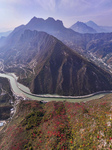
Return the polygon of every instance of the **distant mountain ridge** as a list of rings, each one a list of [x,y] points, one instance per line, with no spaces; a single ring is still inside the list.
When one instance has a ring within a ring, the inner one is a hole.
[[[88,27],[85,23],[81,22],[77,21],[79,22],[77,22],[73,25],[70,27],[72,29],[77,32],[82,33],[96,33],[96,30],[95,30],[89,26]]]
[[[33,30],[36,29],[34,30],[38,29],[36,30],[41,31],[50,32],[48,33],[56,31],[57,33],[57,30],[63,30],[64,28],[62,21],[58,20],[54,20],[54,18],[49,17],[49,18],[45,20],[41,18],[39,18],[33,17],[30,21],[26,26],[27,29]]]
[[[77,22],[70,27],[72,29],[77,32],[82,33],[108,33],[112,32],[112,27],[110,26],[100,26],[95,23],[96,22],[91,21],[85,22],[87,23],[77,21]]]
[[[27,30],[28,29],[33,31],[34,30],[47,32],[47,33],[52,35],[60,40],[65,44],[74,50],[84,55],[89,58],[90,58],[89,52],[90,54],[92,51],[92,55],[95,55],[95,57],[102,58],[107,55],[112,53],[111,52],[112,34],[110,33],[96,33],[92,34],[88,33],[84,34],[81,34],[72,30],[73,29],[65,28],[61,20],[54,20],[53,18],[49,18],[45,20],[41,18],[39,18],[33,17],[26,25],[22,25],[14,29],[14,31],[6,38],[0,41],[2,46],[2,50],[0,51],[4,51],[10,47],[11,48],[18,43],[18,41],[20,38],[21,34],[23,34],[25,30]],[[107,58],[106,57],[107,62],[111,63],[111,55],[109,55],[109,62]],[[0,55],[2,58],[2,52]],[[94,24],[93,22],[94,26],[97,26]],[[3,44],[5,45],[3,48]],[[108,49],[107,51],[105,50]],[[15,37],[16,35],[16,39]],[[5,43],[7,44],[4,44]]]
[[[71,29],[64,28],[62,21],[57,21],[52,18],[48,18],[47,20],[41,19],[34,17],[28,24],[19,26],[6,38],[4,46],[0,50],[0,58],[4,59],[5,67],[6,71],[12,70],[16,72],[16,73],[20,71],[20,76],[19,81],[28,86],[29,86],[32,92],[38,94],[44,94],[46,93],[64,95],[83,95],[88,94],[99,91],[106,90],[112,90],[111,79],[111,75],[103,70],[92,63],[88,62],[87,60],[83,58],[66,46],[67,45],[74,49],[76,51],[81,51],[85,53],[89,51],[93,53],[100,53],[100,48],[96,47],[102,43],[102,47],[105,43],[111,42],[112,36],[110,33],[106,34],[105,33],[99,34],[81,34],[76,32]],[[102,54],[105,53],[105,49],[103,49]],[[66,45],[62,44],[63,41]],[[44,31],[38,31],[42,29]]]
[[[63,25],[62,21],[58,20],[54,20],[54,19],[49,17],[49,18],[45,20],[41,18],[38,18],[34,17],[25,25],[21,25],[18,27],[16,27],[8,37],[6,40],[7,43],[8,41],[11,45],[11,43],[16,43],[18,39],[19,39],[21,35],[25,30],[29,29],[33,31],[34,30],[47,32],[47,33],[52,35],[60,39],[60,40],[64,40],[62,39],[65,38],[67,39],[69,35],[73,34],[78,35],[79,35],[78,33],[74,32],[73,31],[73,30],[65,28]],[[13,38],[13,36],[15,36],[16,34],[16,39]]]
[[[9,69],[16,67],[15,66],[19,68],[17,70],[21,68],[25,70],[26,77],[22,78],[20,76],[19,81],[22,83],[30,87],[30,89],[33,93],[38,94],[47,94],[72,95],[84,95],[99,91],[107,90],[111,90],[112,88],[111,82],[111,78],[110,74],[106,73],[106,72],[95,65],[89,62],[78,54],[69,48],[60,41],[54,37],[44,32],[33,31],[29,30],[25,30],[20,36],[19,38],[15,33],[12,38],[16,39],[16,35],[19,42],[15,43],[11,43],[10,47],[6,49],[7,50],[3,52],[2,58],[4,59],[5,66]]]
[[[106,26],[100,26],[95,23],[92,21],[87,21],[89,22],[84,23],[97,31],[97,33],[103,33],[101,32],[105,33],[112,32],[112,27]]]

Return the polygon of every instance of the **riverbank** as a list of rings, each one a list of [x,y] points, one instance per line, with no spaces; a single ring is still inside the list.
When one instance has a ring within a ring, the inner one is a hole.
[[[24,86],[24,85],[21,84],[17,82],[18,77],[13,73],[9,74],[14,78],[15,78],[16,84],[21,91],[29,95],[37,97],[46,98],[59,98],[66,99],[70,98],[71,99],[79,99],[92,97],[96,95],[103,94],[107,94],[112,93],[112,91],[103,91],[95,92],[91,94],[80,96],[68,96],[54,95],[48,94],[44,95],[43,93],[43,95],[37,94],[39,95],[31,93],[29,88]],[[20,84],[20,85],[25,87],[25,89],[26,87],[29,92],[26,91],[21,88],[18,84]]]
[[[52,95],[48,94],[44,95],[40,95],[32,94],[29,89],[30,88],[26,87],[23,85],[17,82],[17,77],[12,73],[13,74],[9,73],[0,73],[0,77],[4,77],[9,79],[12,90],[15,95],[15,96],[19,97],[19,96],[25,100],[25,99],[29,99],[43,101],[41,100],[46,101],[61,101],[66,100],[70,102],[78,102],[91,100],[103,97],[104,96],[107,94],[112,93],[112,91],[102,91],[94,93],[88,95],[80,96],[66,96]]]

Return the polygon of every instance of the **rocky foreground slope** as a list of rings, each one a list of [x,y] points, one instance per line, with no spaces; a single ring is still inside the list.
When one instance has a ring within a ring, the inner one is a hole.
[[[0,149],[3,150],[51,150],[51,149],[55,150],[60,149],[58,150],[84,149],[82,150],[89,149],[95,150],[108,149],[108,150],[112,149],[112,129],[111,131],[112,125],[112,99],[110,94],[101,99],[85,102],[87,103],[80,103],[58,102],[49,102],[45,104],[35,101],[22,101],[18,106],[17,111],[14,117],[10,123],[6,126],[4,132],[0,136]]]

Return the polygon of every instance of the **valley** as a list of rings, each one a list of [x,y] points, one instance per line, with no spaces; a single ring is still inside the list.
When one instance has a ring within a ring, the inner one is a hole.
[[[23,149],[34,150],[49,150],[51,149],[58,150],[87,149],[95,149],[99,150],[104,148],[110,150],[112,147],[112,134],[111,130],[112,124],[112,47],[112,33],[108,32],[102,33],[101,30],[110,31],[112,28],[103,28],[98,25],[96,29],[88,25],[91,24],[95,24],[90,22],[86,23],[79,22],[71,28],[66,28],[61,20],[56,20],[50,17],[46,20],[34,17],[25,25],[21,25],[17,27],[6,37],[0,39],[0,116],[0,150],[19,150]]]
[[[0,0],[0,150],[112,150],[112,18],[112,0],[40,0]]]
[[[0,77],[7,78],[10,82],[11,88],[16,99],[27,100],[31,99],[35,100],[34,99],[39,101],[48,102],[53,100],[56,101],[66,101],[64,100],[71,102],[78,102],[91,100],[103,97],[105,95],[111,93],[111,91],[103,91],[95,93],[89,94],[91,95],[79,96],[68,96],[52,95],[48,94],[44,95],[46,94],[40,95],[32,94],[28,88],[21,84],[16,81],[16,76],[15,76],[12,74],[2,74],[4,73],[0,74]]]
[[[99,67],[94,64],[94,61],[92,62],[86,58],[82,57],[79,53],[73,50],[64,44],[53,36],[46,33],[42,31],[30,31],[37,28],[39,19],[34,18],[25,26],[21,26],[15,29],[9,36],[6,40],[6,46],[2,47],[1,52],[1,58],[4,59],[4,66],[5,64],[4,70],[7,72],[15,72],[18,77],[19,75],[18,81],[26,86],[28,86],[33,94],[55,94],[69,96],[78,96],[87,95],[95,92],[102,91],[107,91],[112,89],[111,80],[112,80],[110,71],[106,72],[104,67]],[[90,38],[89,40],[96,38],[102,38],[102,34],[96,35],[96,37],[93,35],[82,35],[73,31],[69,29],[64,28],[61,21],[56,21],[51,18],[46,19],[48,20],[43,20],[43,25],[44,22],[48,23],[52,25],[52,21],[55,26],[52,30],[52,34],[57,33],[56,30],[61,28],[60,33],[64,30],[63,34],[69,33],[69,34],[73,33],[72,37],[76,40],[77,36],[81,37],[77,40],[77,44],[80,44],[82,38],[85,39]],[[105,38],[106,34],[103,34],[104,39]],[[111,38],[111,34],[109,34],[109,39]],[[34,27],[34,22],[37,22]],[[31,30],[27,29],[31,27]],[[76,47],[76,41],[74,43]],[[63,40],[66,37],[64,36]],[[79,47],[76,49],[79,50]],[[83,52],[86,54],[88,53]],[[96,64],[96,59],[95,62]],[[92,83],[92,88],[91,86]]]
[[[58,20],[55,20],[52,18],[45,19],[33,17],[26,25],[22,25],[14,29],[6,38],[2,39],[2,44],[0,44],[0,72],[4,73],[15,73],[18,78],[17,79],[18,85],[26,89],[23,85],[29,88],[28,92],[30,95],[49,95],[53,98],[56,98],[50,95],[57,95],[60,97],[66,96],[64,98],[74,97],[85,98],[97,95],[94,93],[98,93],[99,95],[112,90],[112,84],[111,53],[111,49],[112,33],[93,33],[95,34],[86,33],[84,34],[76,32],[69,28],[65,28],[62,21]],[[79,25],[82,28],[88,28],[85,24],[77,21],[77,29]],[[21,89],[18,89],[18,87],[14,86],[13,90],[18,91],[21,93]],[[22,96],[26,93],[18,94],[20,97],[27,98],[27,96]],[[95,24],[90,22],[89,22],[89,24]],[[92,28],[90,28],[92,32]],[[41,98],[38,99],[41,100]]]

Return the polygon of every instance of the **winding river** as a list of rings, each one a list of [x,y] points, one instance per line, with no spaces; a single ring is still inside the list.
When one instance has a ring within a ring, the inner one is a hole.
[[[7,78],[10,82],[10,83],[12,90],[16,96],[20,96],[24,98],[36,100],[52,101],[54,100],[55,101],[61,101],[65,100],[71,102],[78,102],[91,100],[103,97],[104,96],[107,94],[112,93],[111,91],[109,92],[99,92],[84,96],[75,96],[77,97],[71,96],[66,96],[50,95],[51,94],[43,95],[36,95],[31,93],[28,87],[25,86],[17,82],[17,76],[16,78],[15,74],[11,73],[0,73],[0,77],[1,77]]]

